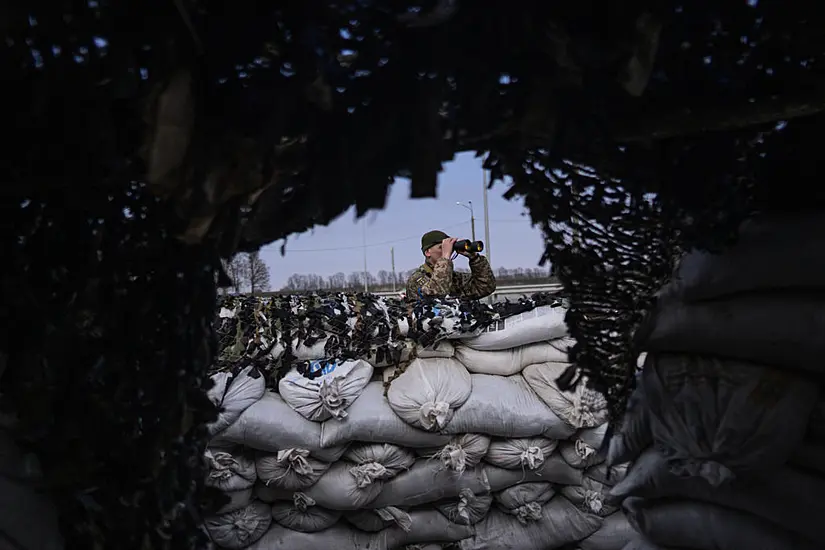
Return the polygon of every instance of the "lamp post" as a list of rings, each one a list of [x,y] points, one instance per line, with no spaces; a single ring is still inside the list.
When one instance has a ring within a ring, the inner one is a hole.
[[[469,210],[471,215],[471,233],[472,241],[476,241],[475,232],[475,222],[474,213],[472,205],[472,201],[468,201],[467,205],[461,202],[456,202],[456,204],[465,208]]]
[[[488,201],[488,192],[487,171],[482,166],[483,180],[483,195],[484,217],[486,253],[487,259],[490,264],[491,269],[493,269],[491,258],[491,248],[489,224]],[[492,294],[489,298],[489,303],[493,303],[493,297]]]

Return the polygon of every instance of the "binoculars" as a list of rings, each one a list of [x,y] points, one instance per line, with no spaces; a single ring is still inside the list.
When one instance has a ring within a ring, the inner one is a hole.
[[[465,239],[456,241],[453,246],[453,250],[460,252],[478,253],[483,252],[484,246],[482,241],[472,241]]]

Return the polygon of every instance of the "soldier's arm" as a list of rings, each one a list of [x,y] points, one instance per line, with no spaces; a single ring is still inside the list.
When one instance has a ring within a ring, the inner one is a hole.
[[[478,254],[470,257],[469,262],[471,273],[464,276],[463,283],[463,297],[475,299],[483,298],[492,294],[496,288],[496,282],[494,274],[486,257]]]
[[[417,297],[419,289],[421,294],[427,296],[435,295],[442,296],[449,294],[452,286],[453,276],[453,262],[447,258],[441,258],[434,263],[432,274],[429,278],[422,276],[419,280],[415,289]]]

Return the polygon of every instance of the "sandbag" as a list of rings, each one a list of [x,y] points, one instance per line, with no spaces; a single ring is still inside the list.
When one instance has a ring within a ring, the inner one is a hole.
[[[815,472],[821,476],[825,476],[825,443],[815,442],[803,441],[794,451],[788,462],[791,465]]]
[[[316,506],[314,500],[300,492],[296,492],[293,496],[293,503],[282,501],[273,503],[271,510],[272,517],[278,524],[296,531],[308,533],[315,533],[329,528],[341,518],[341,512],[329,510]]]
[[[631,525],[653,543],[668,546],[680,546],[698,550],[737,550],[749,548],[808,550],[821,549],[821,546],[778,528],[754,516],[722,507],[696,501],[650,501],[639,498],[631,498],[626,500],[623,506]]]
[[[410,507],[458,497],[463,489],[470,489],[474,494],[487,493],[490,489],[482,465],[459,473],[443,467],[439,461],[424,459],[420,459],[407,471],[402,473],[385,483],[380,495],[369,504],[369,508],[381,508],[389,506]]]
[[[532,364],[526,367],[522,373],[528,384],[544,403],[557,415],[571,426],[575,428],[585,428],[597,426],[605,423],[608,419],[609,414],[606,400],[600,392],[587,387],[587,377],[583,375],[577,385],[571,391],[564,391],[560,390],[556,381],[566,370],[571,364],[563,362],[543,362],[539,364]]]
[[[480,434],[463,434],[452,438],[448,444],[438,449],[426,449],[418,450],[417,453],[426,457],[439,460],[444,467],[460,473],[477,465],[487,453],[490,445],[490,438]]]
[[[414,360],[404,372],[393,381],[387,393],[387,397],[394,412],[410,425],[428,431],[438,431],[444,429],[449,423],[455,410],[466,402],[472,392],[472,382],[470,374],[462,364],[454,359],[433,358]]]
[[[12,549],[35,550],[62,550],[64,546],[58,523],[57,510],[47,493],[38,488],[42,483],[42,476],[38,462],[34,455],[22,452],[5,430],[0,429],[0,511],[0,547]]]
[[[406,449],[390,444],[355,444],[344,454],[344,458],[360,468],[361,475],[373,475],[378,479],[387,480],[410,468],[416,462],[414,453]]]
[[[275,393],[267,391],[262,398],[244,411],[236,422],[213,439],[212,444],[217,445],[229,443],[240,444],[258,450],[272,452],[293,448],[306,449],[315,457],[326,462],[335,462],[343,453],[346,447],[330,445],[324,448],[321,447],[321,424],[310,421],[298,414]]]
[[[347,410],[348,416],[345,420],[331,419],[321,424],[320,442],[322,446],[331,448],[354,441],[378,443],[387,443],[412,448],[423,448],[443,446],[450,441],[450,436],[428,432],[412,427],[395,414],[384,394],[383,384],[379,382],[372,382],[367,385],[359,399]]]
[[[663,498],[673,498],[707,502],[753,515],[761,520],[799,534],[825,546],[825,534],[821,527],[825,478],[808,474],[789,467],[780,468],[753,479],[737,479],[715,488],[703,479],[696,477],[688,478],[675,476],[669,470],[665,459],[659,452],[651,448],[644,452],[629,470],[627,477],[611,489],[609,496],[617,503],[628,497]]]
[[[629,541],[621,550],[688,550],[687,548],[675,547],[670,546],[666,547],[651,542],[642,536],[637,534],[635,538]]]
[[[509,469],[524,469],[535,470],[541,467],[546,459],[550,457],[558,445],[557,441],[542,437],[533,438],[517,438],[493,441],[490,445],[485,460],[492,465]]]
[[[472,392],[467,400],[455,413],[451,421],[442,431],[448,434],[481,433],[496,437],[515,438],[533,437],[543,435],[551,439],[564,439],[576,432],[550,410],[534,393],[521,375],[507,377],[479,374],[472,374]]]
[[[259,501],[253,501],[248,505],[238,510],[224,514],[210,517],[205,520],[205,526],[213,542],[221,547],[233,550],[244,549],[261,538],[267,531],[272,521],[270,505]]]
[[[628,400],[624,416],[617,430],[610,439],[606,461],[608,465],[625,464],[635,459],[642,452],[653,443],[653,439],[650,421],[650,414],[646,400],[640,374],[637,374],[635,383],[636,385]]]
[[[474,531],[473,527],[459,524],[452,522],[437,510],[415,510],[410,512],[411,526],[409,530],[404,530],[401,526],[395,525],[377,534],[375,538],[377,542],[375,548],[387,548],[392,549],[412,545],[423,545],[435,542],[457,542],[471,537]]]
[[[600,529],[579,543],[579,550],[623,550],[625,546],[638,537],[636,531],[622,512],[617,512],[606,517]]]
[[[551,484],[546,482],[526,482],[506,489],[494,495],[494,499],[498,508],[509,515],[515,516],[521,525],[526,525],[530,522],[542,520],[542,506],[551,500],[555,494],[555,490]]]
[[[564,338],[554,341],[536,343],[516,348],[497,351],[481,351],[465,345],[458,345],[455,349],[455,357],[472,373],[506,376],[518,374],[529,365],[551,361],[567,362],[568,339]]]
[[[614,466],[610,466],[604,463],[587,468],[584,473],[585,476],[604,485],[614,486],[622,481],[626,478],[629,469],[630,463],[618,464]]]
[[[416,357],[424,359],[427,358],[452,358],[455,354],[455,349],[453,343],[449,340],[441,340],[430,346],[426,346],[416,345],[414,353]]]
[[[771,470],[784,464],[802,439],[810,413],[817,398],[818,388],[807,380],[778,370],[741,362],[679,355],[650,355],[642,375],[642,382],[649,411],[654,443],[662,452],[676,475],[701,476],[716,486],[740,473]]]
[[[318,422],[334,417],[339,419],[348,417],[346,410],[358,398],[366,385],[370,382],[374,369],[368,362],[361,360],[339,362],[335,361],[311,362],[308,368],[310,372],[321,373],[317,378],[310,379],[302,374],[294,367],[281,379],[278,386],[280,394],[284,401],[305,418]]]
[[[218,418],[207,425],[209,434],[213,435],[222,431],[235,422],[246,409],[261,398],[265,392],[265,378],[257,367],[251,365],[244,368],[235,376],[228,372],[220,372],[211,377],[214,385],[207,393],[208,397],[219,409]]]
[[[287,490],[299,490],[313,485],[330,467],[330,463],[313,458],[306,449],[293,449],[280,450],[275,454],[268,454],[259,453],[255,462],[259,479],[267,485],[271,485]]]
[[[567,463],[574,467],[584,469],[594,466],[604,461],[604,457],[598,453],[608,429],[608,425],[604,424],[600,426],[579,431],[573,439],[568,441],[564,441],[559,444],[559,450],[561,455]]]
[[[558,339],[568,335],[568,329],[565,320],[567,311],[564,307],[540,306],[526,312],[499,320],[485,327],[478,336],[461,340],[463,344],[474,349],[490,351],[511,349],[539,342]]]
[[[308,550],[331,549],[364,550],[376,550],[374,538],[372,534],[364,532],[350,526],[343,522],[339,522],[328,529],[314,533],[302,533],[274,523],[266,533],[254,544],[250,546],[248,550]]]
[[[475,536],[459,543],[460,550],[552,550],[585,539],[599,529],[603,520],[596,516],[584,514],[562,497],[557,496],[541,508],[541,519],[522,525],[516,516],[509,515],[493,507],[484,520],[475,525]]]
[[[579,550],[622,550],[632,541],[638,537],[637,533],[630,523],[625,514],[620,511],[607,516],[604,520],[600,528],[593,534],[578,543]]]
[[[499,491],[520,483],[544,481],[562,485],[581,485],[583,476],[583,472],[568,465],[557,453],[545,458],[544,462],[536,470],[522,469],[504,469],[484,463],[484,469],[491,491]]]
[[[585,475],[580,486],[566,486],[561,489],[562,495],[581,510],[586,513],[593,514],[604,517],[611,515],[618,511],[620,507],[608,503],[610,496],[610,488],[605,485],[586,476]]]
[[[436,504],[436,508],[452,522],[462,525],[474,525],[483,519],[490,509],[493,499],[492,495],[475,495],[471,489],[463,489],[459,494],[458,501],[452,501]]]
[[[808,371],[818,375],[825,373],[825,339],[820,337],[825,331],[825,301],[818,296],[772,293],[768,292],[723,300],[684,305],[675,300],[661,299],[650,322],[653,328],[644,344],[646,351],[711,355],[731,359],[771,365],[784,370]]]
[[[318,506],[332,510],[349,511],[367,507],[381,492],[383,483],[382,476],[386,475],[386,470],[373,463],[365,466],[361,466],[342,460],[333,464],[327,472],[321,476],[315,484],[301,491],[307,496],[316,502]],[[272,493],[282,500],[286,500],[292,497],[290,492],[273,489]]]
[[[209,468],[205,481],[206,486],[213,487],[225,492],[236,491],[251,488],[257,479],[255,463],[254,459],[241,449],[237,449],[232,453],[208,450],[204,454]]]
[[[737,242],[719,254],[695,251],[685,255],[681,260],[673,278],[686,301],[707,300],[740,293],[764,290],[803,290],[822,289],[825,283],[825,221],[820,212],[808,214],[795,213],[791,216],[759,218],[748,220],[742,224]]]
[[[384,508],[368,509],[350,512],[345,515],[345,518],[356,527],[364,531],[371,532],[378,532],[393,525],[398,525],[403,531],[409,531],[412,524],[412,520],[409,513],[396,507],[389,506]]]
[[[225,504],[217,510],[215,511],[215,515],[223,514],[243,508],[249,504],[252,500],[254,492],[254,487],[249,487],[249,488],[236,491],[227,492],[223,493],[230,499],[228,503]]]

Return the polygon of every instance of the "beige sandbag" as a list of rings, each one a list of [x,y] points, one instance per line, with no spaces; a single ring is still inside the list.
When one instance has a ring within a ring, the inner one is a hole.
[[[297,412],[307,419],[318,422],[332,418],[346,418],[347,414],[346,410],[359,396],[372,377],[373,367],[368,362],[361,360],[339,362],[335,361],[313,362],[309,365],[318,364],[322,376],[311,379],[301,374],[294,366],[280,381],[278,387],[280,396]]]
[[[484,351],[458,344],[455,349],[455,357],[472,373],[508,376],[520,373],[523,369],[529,365],[551,361],[566,362],[568,349],[572,344],[572,339],[563,338],[558,340],[546,342],[541,342],[511,349],[495,351]]]
[[[404,372],[393,381],[387,393],[387,397],[394,412],[410,425],[428,431],[440,431],[448,425],[456,409],[462,406],[470,396],[472,388],[472,381],[469,373],[463,365],[455,359],[436,358],[414,360]]]

